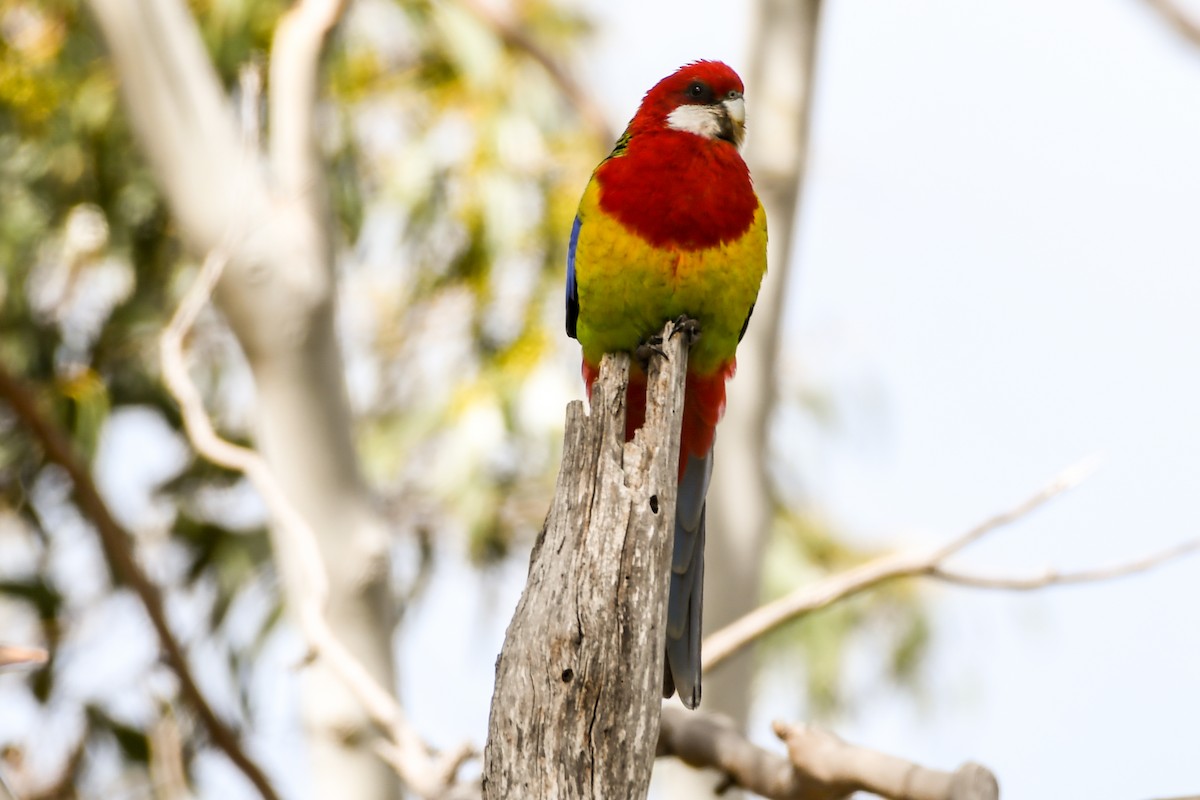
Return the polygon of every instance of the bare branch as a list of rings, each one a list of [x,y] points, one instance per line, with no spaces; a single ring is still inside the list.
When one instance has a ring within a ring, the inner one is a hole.
[[[262,65],[255,59],[244,64],[239,68],[238,83],[237,121],[243,142],[248,150],[257,151],[261,141],[260,103],[262,98],[262,86],[263,82]]]
[[[790,761],[797,770],[847,795],[856,791],[865,791],[896,800],[997,800],[999,793],[997,781],[990,771],[979,765],[968,762],[952,773],[927,768],[900,758],[850,744],[828,731],[809,725],[789,725],[776,721],[773,726],[775,733],[787,745]]]
[[[222,306],[254,367],[263,353],[294,348],[295,341],[332,302],[332,255],[319,183],[320,163],[313,137],[317,61],[324,39],[345,6],[345,0],[306,0],[287,11],[277,31],[270,68],[272,112],[281,115],[270,123],[273,174],[269,183],[256,141],[245,132],[246,114],[240,122],[204,49],[199,30],[182,0],[88,0],[107,42],[133,128],[177,219],[179,232],[196,253],[226,249],[230,262],[225,281],[237,287],[222,294]],[[264,314],[263,296],[276,300]]]
[[[930,576],[946,582],[977,588],[1023,591],[1055,586],[1106,581],[1141,573],[1200,550],[1200,537],[1183,542],[1142,558],[1105,567],[1071,572],[1063,572],[1049,568],[1039,574],[1021,577],[987,576],[951,570],[938,566],[929,571]]]
[[[1066,470],[1039,491],[1021,503],[980,523],[946,543],[926,552],[889,554],[799,588],[784,596],[762,606],[706,638],[704,644],[704,670],[708,671],[760,637],[789,621],[825,607],[847,597],[899,578],[921,576],[982,588],[1013,589],[1035,589],[1056,584],[1094,582],[1145,571],[1200,549],[1200,541],[1191,540],[1160,553],[1108,568],[1069,573],[1046,572],[1036,576],[1015,578],[978,576],[949,569],[945,563],[947,559],[996,530],[1018,521],[1049,501],[1082,482],[1094,470],[1095,460],[1089,459]]]
[[[425,797],[436,797],[453,784],[464,757],[459,750],[440,756],[432,752],[409,723],[399,703],[337,638],[324,615],[330,586],[314,531],[304,517],[297,511],[267,463],[255,450],[233,444],[218,436],[187,370],[183,341],[220,278],[226,259],[222,251],[213,251],[205,261],[198,278],[189,289],[161,337],[161,363],[166,385],[179,404],[189,440],[200,454],[216,464],[245,474],[261,495],[288,547],[299,556],[307,591],[295,598],[302,630],[312,654],[326,662],[390,741],[386,759],[413,791]]]
[[[135,132],[159,179],[185,236],[201,253],[216,246],[235,220],[264,215],[267,204],[266,184],[250,167],[258,164],[254,153],[249,151],[238,134],[234,116],[190,14],[181,0],[89,0],[90,6],[103,31]]]
[[[347,0],[297,0],[274,36],[270,78],[270,175],[255,138],[257,74],[243,73],[244,124],[240,126],[202,45],[200,33],[183,0],[88,0],[108,44],[133,126],[165,191],[182,236],[198,254],[219,250],[228,259],[218,290],[220,306],[253,370],[257,395],[255,441],[300,515],[307,520],[323,555],[338,554],[327,572],[310,566],[321,559],[289,536],[296,526],[286,520],[271,527],[272,550],[289,604],[303,621],[312,618],[313,579],[321,583],[318,594],[331,600],[316,630],[336,625],[340,639],[306,675],[302,714],[308,732],[316,795],[351,795],[368,800],[384,800],[395,795],[393,772],[357,745],[357,733],[376,724],[341,677],[359,667],[375,679],[358,687],[391,687],[394,608],[387,591],[387,536],[364,481],[354,444],[344,367],[334,325],[335,274],[330,222],[313,131],[319,53]],[[226,448],[223,455],[236,461],[242,453]],[[223,450],[208,424],[215,450]],[[334,667],[340,655],[352,664]]]
[[[1174,0],[1145,0],[1146,4],[1155,11],[1179,34],[1194,45],[1200,46],[1200,22],[1192,18],[1192,16]]]
[[[192,796],[188,783],[184,754],[184,740],[177,720],[169,707],[161,709],[159,719],[152,725],[149,735],[150,750],[148,768],[156,800],[191,800]]]
[[[1014,507],[996,514],[973,527],[932,552],[926,559],[932,563],[939,563],[996,530],[1011,524],[1023,518],[1058,496],[1076,487],[1093,474],[1099,465],[1099,458],[1094,456],[1075,464],[1063,471],[1036,493]]]
[[[842,796],[794,769],[786,757],[755,745],[727,718],[699,711],[689,712],[667,704],[663,707],[657,751],[658,757],[673,757],[697,769],[711,768],[723,773],[730,784],[771,800],[829,800]]]
[[[984,767],[968,763],[951,773],[930,769],[897,757],[850,744],[824,729],[776,722],[773,728],[789,749],[786,757],[752,744],[729,720],[701,712],[687,712],[669,705],[663,709],[657,755],[675,757],[696,768],[712,768],[726,775],[727,783],[771,800],[837,800],[858,791],[868,791],[883,797],[901,800],[994,800],[999,796],[995,777]]]
[[[8,667],[41,665],[48,661],[48,653],[43,648],[11,645],[0,645],[0,670]]]
[[[71,478],[78,507],[91,521],[98,536],[109,568],[116,580],[130,587],[138,597],[146,611],[157,635],[167,663],[179,680],[181,695],[197,715],[212,741],[250,781],[265,800],[274,800],[277,796],[262,770],[243,750],[237,732],[220,718],[209,705],[192,674],[182,647],[168,625],[162,592],[140,567],[132,551],[130,535],[114,518],[92,480],[90,472],[69,439],[42,414],[31,390],[16,379],[0,363],[0,395],[24,424],[27,431],[40,443],[46,458],[62,467]]]
[[[274,177],[285,197],[315,197],[320,175],[318,167],[320,163],[314,132],[314,109],[316,100],[319,58],[328,36],[345,11],[347,0],[302,0],[284,14],[274,36],[270,69],[269,111],[270,115],[270,152]]]

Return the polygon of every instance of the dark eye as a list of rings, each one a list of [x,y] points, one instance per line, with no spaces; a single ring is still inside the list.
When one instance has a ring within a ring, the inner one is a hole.
[[[731,99],[735,99],[740,96],[738,91],[734,90],[730,90],[727,94],[727,98]]]
[[[711,104],[715,102],[715,98],[713,90],[705,81],[697,79],[690,82],[684,92],[691,102],[698,104]]]

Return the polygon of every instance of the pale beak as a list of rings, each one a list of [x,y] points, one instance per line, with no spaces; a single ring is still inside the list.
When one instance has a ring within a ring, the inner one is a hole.
[[[741,94],[722,101],[729,124],[729,129],[727,138],[739,148],[742,144],[745,134],[745,103]]]

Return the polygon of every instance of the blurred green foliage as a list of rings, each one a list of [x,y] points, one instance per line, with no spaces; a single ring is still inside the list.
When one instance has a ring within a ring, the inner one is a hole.
[[[582,124],[570,101],[537,61],[509,43],[469,6],[431,0],[358,0],[325,56],[325,84],[317,121],[339,247],[339,322],[363,462],[401,537],[414,535],[428,557],[430,540],[458,536],[478,563],[501,558],[521,533],[532,539],[552,492],[564,402],[576,388],[577,356],[561,336],[561,285],[567,233],[586,176],[611,143]],[[158,336],[195,269],[176,238],[168,209],[134,143],[100,39],[80,0],[0,0],[0,363],[35,387],[47,412],[89,459],[103,450],[107,423],[135,409],[161,422],[161,447],[179,446],[180,415],[158,376]],[[128,600],[111,584],[65,485],[6,407],[0,404],[0,627],[51,649],[51,662],[29,683],[46,718],[28,738],[0,741],[0,753],[32,799],[77,783],[74,797],[112,797],[111,760],[119,762],[123,797],[148,792],[146,766],[174,689],[154,657],[142,664],[135,684],[97,697],[79,688],[78,672],[131,644],[94,638],[109,606]],[[262,518],[236,476],[183,454],[149,485],[142,515],[123,520],[138,536],[140,557],[189,621],[188,647],[218,654],[230,719],[253,720],[252,665],[280,611]],[[767,650],[807,664],[805,692],[818,715],[846,707],[850,699],[841,679],[846,652],[860,632],[883,629],[893,679],[911,681],[929,635],[908,586],[883,589],[799,622],[769,640]],[[217,73],[231,95],[245,64],[265,65],[285,0],[189,0]],[[211,316],[202,318],[190,343],[194,373],[225,436],[248,439],[248,376],[230,334]],[[843,546],[825,524],[803,517],[783,517],[774,539],[767,593],[793,588],[799,578],[849,566],[867,555]],[[512,24],[554,57],[565,57],[589,30],[582,18],[545,0],[513,0]],[[21,754],[33,747],[58,747],[57,774],[26,772]],[[184,718],[185,758],[194,759],[206,746]]]
[[[837,716],[853,714],[871,690],[891,685],[920,690],[920,667],[930,641],[930,628],[913,581],[893,581],[789,622],[764,638],[762,657],[769,667],[779,664],[790,675],[799,675],[803,682],[796,694],[807,702],[803,717],[828,721]],[[828,520],[811,508],[801,513],[783,512],[778,516],[769,542],[764,574],[764,600],[775,599],[807,583],[854,568],[865,561],[885,554],[856,546]],[[864,662],[878,665],[866,684],[847,685],[847,664],[856,648],[868,655]]]
[[[579,189],[606,144],[587,131],[545,70],[464,6],[427,0],[362,0],[353,4],[325,58],[325,87],[317,121],[338,237],[341,322],[362,452],[369,475],[393,514],[397,533],[464,537],[473,556],[484,561],[503,556],[516,535],[534,533],[552,487],[560,422],[543,414],[528,379],[539,370],[561,377],[560,288],[565,240]],[[129,410],[148,411],[178,438],[179,415],[158,377],[158,335],[195,269],[176,238],[168,209],[135,145],[99,35],[81,0],[0,0],[0,363],[36,389],[45,409],[88,459],[103,450],[108,421]],[[83,695],[71,675],[100,650],[132,646],[88,639],[109,603],[122,601],[100,563],[79,564],[90,541],[63,479],[0,403],[0,625],[51,649],[51,662],[31,681],[50,727],[58,709],[75,708],[69,733],[56,737],[58,775],[25,770],[27,748],[46,745],[45,735],[0,742],[9,771],[31,799],[78,782],[78,796],[112,796],[102,759],[122,762],[124,792],[132,774],[144,774],[164,697],[161,678],[138,682],[127,697]],[[138,536],[142,560],[174,599],[203,620],[191,643],[223,654],[236,718],[252,718],[249,665],[280,611],[263,523],[235,476],[184,456],[147,489],[154,512],[124,520]],[[285,0],[188,0],[218,75],[231,95],[245,64],[265,65]],[[191,343],[193,370],[226,436],[247,438],[246,371],[226,330],[212,317],[201,320]],[[550,54],[564,55],[587,30],[581,19],[546,2],[514,2],[513,22]],[[189,760],[205,746],[197,740],[184,749]],[[151,677],[164,669],[152,661],[143,667]],[[258,609],[233,620],[232,607]]]

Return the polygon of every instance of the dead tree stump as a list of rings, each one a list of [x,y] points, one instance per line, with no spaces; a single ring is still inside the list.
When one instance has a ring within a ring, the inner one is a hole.
[[[498,663],[484,758],[483,797],[489,800],[551,800],[641,798],[647,794],[659,731],[666,613],[678,471],[679,446],[688,348],[685,336],[672,336],[672,323],[663,332],[665,357],[653,356],[648,367],[646,423],[631,442],[625,442],[626,389],[631,361],[627,355],[606,355],[593,394],[590,415],[578,400],[568,406],[564,449],[554,502],[532,554],[528,582],[507,632]]]

